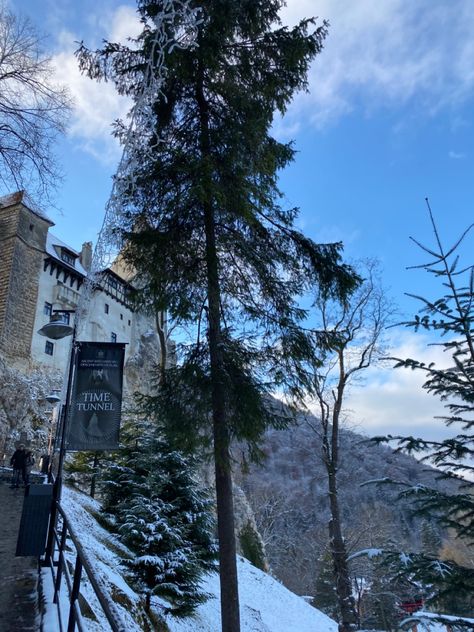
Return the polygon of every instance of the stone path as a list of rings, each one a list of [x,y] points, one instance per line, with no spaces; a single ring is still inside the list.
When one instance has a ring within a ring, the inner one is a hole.
[[[2,476],[0,480],[0,632],[35,632],[39,630],[37,607],[37,588],[38,570],[37,557],[15,557],[16,545],[22,509],[24,493],[23,489],[9,489],[9,478]]]

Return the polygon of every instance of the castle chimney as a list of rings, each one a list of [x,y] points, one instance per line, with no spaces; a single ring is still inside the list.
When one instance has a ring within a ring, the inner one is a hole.
[[[90,271],[92,260],[92,242],[86,242],[82,244],[82,248],[79,257],[80,262],[83,267],[86,271]]]

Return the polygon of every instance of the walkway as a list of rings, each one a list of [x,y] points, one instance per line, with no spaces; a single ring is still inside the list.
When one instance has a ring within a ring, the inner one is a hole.
[[[37,557],[15,557],[16,545],[22,509],[24,489],[10,489],[8,477],[0,473],[0,632],[36,632],[40,629],[37,620]]]

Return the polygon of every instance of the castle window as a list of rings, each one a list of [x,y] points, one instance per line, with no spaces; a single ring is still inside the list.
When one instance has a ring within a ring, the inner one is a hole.
[[[104,311],[107,315],[109,312],[109,304],[105,303],[104,307]]]
[[[48,340],[47,340],[45,344],[45,353],[48,355],[53,356],[54,346],[54,344]]]
[[[111,332],[111,341],[112,343],[116,343],[117,341],[117,334],[113,332]]]
[[[128,325],[131,326],[131,321],[129,318],[128,323]]]
[[[75,259],[76,257],[69,252],[63,248],[61,250],[61,259],[66,263],[72,266],[76,265],[75,264]]]
[[[59,312],[59,315],[61,322],[65,322],[64,323],[69,325],[70,321],[70,313],[68,312]]]
[[[121,312],[120,316],[120,320],[123,320],[123,315]]]
[[[52,313],[52,304],[48,302],[45,302],[44,305],[43,311],[44,315],[51,317]]]

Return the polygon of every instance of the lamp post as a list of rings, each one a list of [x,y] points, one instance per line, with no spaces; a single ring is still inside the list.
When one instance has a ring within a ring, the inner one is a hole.
[[[45,555],[47,560],[52,558],[54,547],[54,532],[56,527],[57,515],[57,504],[61,497],[63,467],[66,449],[67,425],[69,402],[71,391],[76,349],[75,340],[76,331],[74,326],[70,326],[64,319],[62,314],[71,314],[76,310],[54,310],[50,322],[44,325],[37,333],[53,340],[59,340],[68,336],[72,336],[70,359],[68,368],[68,372],[65,401],[62,407],[59,420],[60,438],[60,447],[57,474],[53,488],[53,496],[50,517],[50,522]],[[49,476],[51,479],[51,470]]]
[[[47,453],[42,456],[41,472],[44,474],[48,474],[48,482],[51,483],[53,455],[53,427],[58,428],[58,410],[57,406],[61,399],[59,395],[60,391],[58,390],[54,390],[44,398],[52,407],[50,411],[51,416],[48,437]]]

